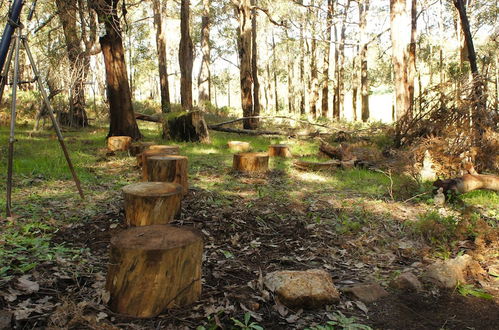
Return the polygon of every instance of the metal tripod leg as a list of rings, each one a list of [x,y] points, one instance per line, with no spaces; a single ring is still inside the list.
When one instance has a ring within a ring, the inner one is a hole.
[[[70,170],[79,193],[81,198],[84,199],[84,196],[79,179],[76,173],[71,160],[68,152],[58,123],[55,117],[54,112],[47,95],[37,68],[31,52],[26,38],[22,36],[20,38],[23,45],[27,54],[39,88],[41,94],[44,102],[48,110],[48,113],[55,129],[57,136]]]
[[[9,218],[11,215],[11,196],[12,192],[13,170],[13,157],[14,151],[15,133],[16,111],[16,104],[17,90],[19,75],[19,58],[20,38],[19,33],[15,39],[15,54],[14,73],[12,91],[11,116],[10,127],[9,145],[8,152],[8,162],[7,183],[6,206],[6,214]],[[12,59],[12,51],[10,56]]]

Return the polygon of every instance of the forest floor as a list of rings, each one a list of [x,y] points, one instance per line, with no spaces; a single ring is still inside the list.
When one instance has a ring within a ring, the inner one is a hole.
[[[125,229],[121,190],[124,185],[140,181],[140,171],[134,158],[125,153],[110,155],[105,152],[105,129],[97,128],[64,134],[86,194],[85,200],[79,199],[54,135],[49,130],[28,138],[28,127],[19,130],[15,162],[14,217],[0,217],[0,322],[14,314],[15,329],[52,328],[103,329],[258,329],[257,325],[267,329],[333,329],[329,322],[333,320],[340,329],[496,329],[499,323],[499,285],[496,273],[489,271],[488,278],[498,289],[484,295],[478,279],[469,279],[468,285],[447,291],[426,283],[423,291],[416,293],[401,292],[389,287],[389,282],[401,272],[410,271],[419,277],[427,266],[436,260],[452,258],[463,253],[472,254],[484,269],[499,269],[498,258],[499,193],[476,191],[459,197],[457,201],[439,209],[433,205],[430,185],[419,183],[405,175],[356,168],[336,171],[304,172],[293,169],[292,160],[272,159],[269,173],[257,175],[243,175],[231,172],[232,156],[226,145],[229,139],[249,141],[255,151],[265,151],[270,143],[288,143],[296,159],[319,160],[318,141],[259,137],[246,137],[214,133],[210,145],[180,143],[181,154],[189,156],[189,192],[182,203],[182,216],[173,224],[196,227],[204,235],[203,290],[200,300],[190,307],[170,310],[153,319],[134,319],[116,315],[105,304],[105,287],[110,237]],[[315,310],[289,309],[263,294],[258,287],[259,278],[274,270],[303,270],[317,268],[327,270],[342,293],[338,304]],[[372,304],[364,304],[343,290],[352,284],[378,282],[390,293]],[[141,127],[147,139],[160,143],[158,128],[154,124]],[[7,128],[0,128],[1,154],[6,155]],[[2,157],[0,190],[4,192],[6,159]],[[2,192],[0,201],[2,208],[6,201]]]

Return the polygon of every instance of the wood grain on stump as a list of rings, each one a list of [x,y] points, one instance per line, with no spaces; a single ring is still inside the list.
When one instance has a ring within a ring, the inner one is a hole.
[[[240,153],[234,154],[233,161],[233,169],[237,171],[246,172],[263,172],[268,170],[269,157],[267,153]]]
[[[109,136],[107,140],[107,147],[109,151],[124,151],[128,150],[132,142],[132,138],[128,136]]]
[[[179,146],[154,145],[153,145],[151,146],[150,146],[144,151],[139,155],[137,157],[137,162],[139,167],[142,167],[145,163],[145,159],[151,156],[179,155]]]
[[[154,144],[153,142],[134,142],[136,143],[132,143],[129,149],[129,152],[131,156],[136,156],[140,154]]]
[[[168,308],[179,308],[190,304],[198,300],[201,293],[201,266],[203,250],[203,243],[202,238],[195,230],[162,225],[135,227],[122,232],[111,239],[109,267],[107,277],[106,288],[110,293],[109,306],[114,312],[135,317],[152,317],[156,316]]]
[[[143,177],[144,181],[161,182],[172,182],[182,186],[182,193],[185,195],[188,191],[188,158],[184,156],[171,155],[169,156],[152,156],[147,158],[147,164],[143,166]]]
[[[244,152],[250,150],[251,146],[250,147],[250,143],[246,142],[238,141],[229,141],[227,144],[229,149],[233,151],[240,152]]]
[[[129,226],[145,226],[159,224],[168,224],[180,210],[182,195],[182,187],[178,184],[163,182],[142,182],[136,183],[126,186],[122,189],[124,197],[125,217],[126,221]]]
[[[268,155],[272,157],[278,157],[291,158],[292,156],[288,146],[284,144],[277,144],[273,145],[270,145],[269,148]]]

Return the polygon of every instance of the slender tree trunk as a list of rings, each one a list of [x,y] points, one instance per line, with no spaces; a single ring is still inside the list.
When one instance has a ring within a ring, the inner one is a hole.
[[[361,79],[360,83],[361,97],[361,117],[363,122],[367,122],[370,116],[369,105],[369,89],[368,66],[367,57],[368,45],[367,22],[367,14],[369,10],[370,0],[364,0],[361,4],[359,1],[360,31],[361,36],[360,55],[360,73]]]
[[[345,50],[346,28],[346,23],[348,15],[349,8],[351,1],[347,0],[347,2],[344,10],[344,14],[342,18],[341,27],[340,43],[339,47],[338,66],[339,68],[337,81],[338,81],[339,98],[338,98],[340,118],[344,115],[345,83],[344,85],[345,67]]]
[[[295,112],[295,107],[294,82],[293,84],[294,78],[294,54],[291,54],[289,45],[290,45],[291,40],[290,42],[288,37],[288,40],[286,44],[287,58],[288,62],[287,75],[287,81],[288,103],[288,113],[291,114]]]
[[[299,73],[299,79],[300,83],[299,94],[299,107],[301,116],[306,114],[305,103],[305,92],[306,88],[305,77],[305,49],[304,28],[304,22],[301,22],[300,25],[300,56],[299,54],[300,59],[299,66],[300,64]]]
[[[252,70],[253,86],[253,116],[260,116],[260,96],[259,98],[260,91],[260,87],[258,75],[258,66],[257,43],[257,16],[256,9],[252,9],[251,14],[251,22],[252,44],[251,65]],[[251,3],[252,7],[257,5],[257,0],[252,0]]]
[[[189,30],[190,24],[190,0],[181,0],[181,19],[180,23],[181,31],[181,36],[179,48],[179,60],[181,75],[181,104],[183,109],[191,110],[193,105],[192,94],[192,78],[193,56],[193,45]]]
[[[163,113],[167,113],[170,112],[170,103],[169,88],[167,67],[166,46],[166,13],[167,15],[166,6],[166,0],[153,0],[153,6],[154,24],[156,28],[156,42],[158,58],[158,67],[160,83],[161,108]]]
[[[252,62],[253,45],[252,40],[251,8],[251,4],[250,0],[234,0],[235,7],[239,23],[238,36],[239,59],[240,65],[241,104],[244,117],[250,117],[255,116],[253,104],[253,85]],[[256,129],[258,126],[258,119],[245,119],[243,122],[244,129]]]
[[[77,0],[56,0],[56,4],[60,20],[63,28],[65,39],[67,54],[69,60],[71,64],[71,82],[69,98],[69,125],[75,127],[83,127],[88,126],[88,120],[85,108],[85,82],[88,70],[88,56],[81,45],[82,41],[78,34],[77,25],[77,9],[78,7]]]
[[[323,73],[324,78],[322,89],[322,108],[321,106],[322,114],[321,112],[322,117],[327,118],[329,115],[329,64],[331,53],[331,49],[333,46],[333,38],[332,21],[334,13],[334,0],[327,0],[327,13],[326,22],[327,32],[329,36],[329,43],[326,47],[324,56],[324,60]]]
[[[416,0],[411,0],[411,9],[410,13],[411,21],[411,27],[410,42],[408,56],[407,75],[409,84],[408,85],[409,98],[411,101],[409,111],[412,114],[414,111],[414,105],[415,87],[416,65],[416,45],[417,23],[417,7]]]
[[[279,105],[278,84],[277,70],[276,55],[276,45],[275,40],[274,31],[272,28],[271,38],[272,36],[272,53],[273,69],[274,67],[273,74],[274,88],[275,108],[275,112],[278,113],[279,111]]]
[[[201,68],[199,73],[198,82],[199,95],[198,96],[200,106],[203,107],[205,103],[210,101],[211,97],[211,74],[210,65],[211,60],[210,33],[210,26],[211,22],[210,13],[211,0],[203,0],[203,11],[201,25],[201,49],[202,55]]]
[[[412,107],[413,101],[411,98],[411,88],[413,91],[414,81],[409,81],[409,75],[408,71],[409,65],[409,52],[411,40],[412,20],[409,13],[411,7],[406,4],[412,4],[412,0],[390,0],[391,40],[392,38],[392,59],[394,70],[394,75],[395,95],[396,99],[395,106],[395,117],[397,121],[406,114],[412,117]]]
[[[104,25],[106,34],[101,36],[99,40],[104,57],[106,72],[107,94],[110,107],[110,126],[108,136],[129,136],[135,139],[140,139],[141,135],[137,125],[133,109],[132,102],[125,61],[122,34],[119,17],[117,12],[118,0],[106,0],[93,3],[100,23]]]
[[[353,58],[352,63],[352,104],[353,120],[356,121],[358,120],[357,109],[358,89],[359,83],[358,85],[359,78],[358,74],[359,70],[358,71],[359,53],[359,47],[357,47],[356,54]]]

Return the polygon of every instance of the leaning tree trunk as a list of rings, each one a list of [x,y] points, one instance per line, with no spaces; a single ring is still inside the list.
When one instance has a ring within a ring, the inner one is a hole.
[[[367,122],[370,116],[369,109],[369,89],[368,70],[367,53],[368,49],[368,45],[367,22],[367,13],[370,5],[369,0],[364,0],[363,2],[359,2],[359,16],[360,38],[361,42],[360,47],[359,61],[360,63],[360,73],[361,109],[361,117],[363,122]]]
[[[129,136],[135,139],[141,138],[141,134],[139,130],[136,122],[132,104],[131,95],[124,55],[124,51],[122,39],[122,32],[120,28],[120,23],[117,10],[118,0],[105,0],[94,2],[94,8],[99,18],[99,22],[105,26],[105,35],[99,38],[104,58],[106,72],[107,94],[110,107],[110,126],[108,136],[122,135]]]
[[[244,117],[251,117],[255,116],[253,104],[253,94],[252,53],[253,53],[251,15],[251,5],[250,0],[233,1],[239,22],[238,37],[238,46],[240,66],[241,103]],[[245,119],[243,122],[244,129],[250,129],[255,130],[258,126],[258,121],[253,119]]]
[[[199,104],[203,107],[206,102],[210,102],[211,98],[211,78],[210,63],[211,59],[210,54],[211,49],[210,46],[210,10],[211,0],[203,0],[203,12],[201,24],[201,49],[202,55],[201,68],[199,73],[198,82],[198,88],[199,92],[198,96]]]
[[[158,57],[158,67],[160,82],[161,108],[163,113],[166,113],[170,111],[170,103],[169,88],[167,68],[166,47],[166,12],[167,10],[165,1],[159,0],[153,0],[153,6],[154,24],[156,28],[156,42]]]
[[[394,70],[394,75],[395,95],[396,99],[395,106],[395,119],[398,120],[406,114],[411,115],[413,100],[412,101],[410,91],[413,87],[414,81],[410,82],[408,74],[409,58],[408,52],[410,45],[412,21],[409,12],[407,4],[409,0],[390,0],[390,7],[391,32],[392,46],[392,59]]]
[[[181,0],[181,21],[180,19],[181,36],[179,48],[179,60],[181,75],[181,104],[183,109],[190,110],[192,109],[192,78],[193,56],[193,45],[189,30],[190,12],[190,0]]]
[[[87,55],[81,44],[81,40],[78,34],[77,27],[77,0],[56,0],[56,4],[61,24],[63,28],[67,53],[68,58],[71,65],[71,82],[69,100],[69,117],[66,124],[73,127],[83,127],[88,126],[88,118],[85,109],[85,88],[84,84],[86,79],[86,74],[88,71],[88,64],[86,60]]]

